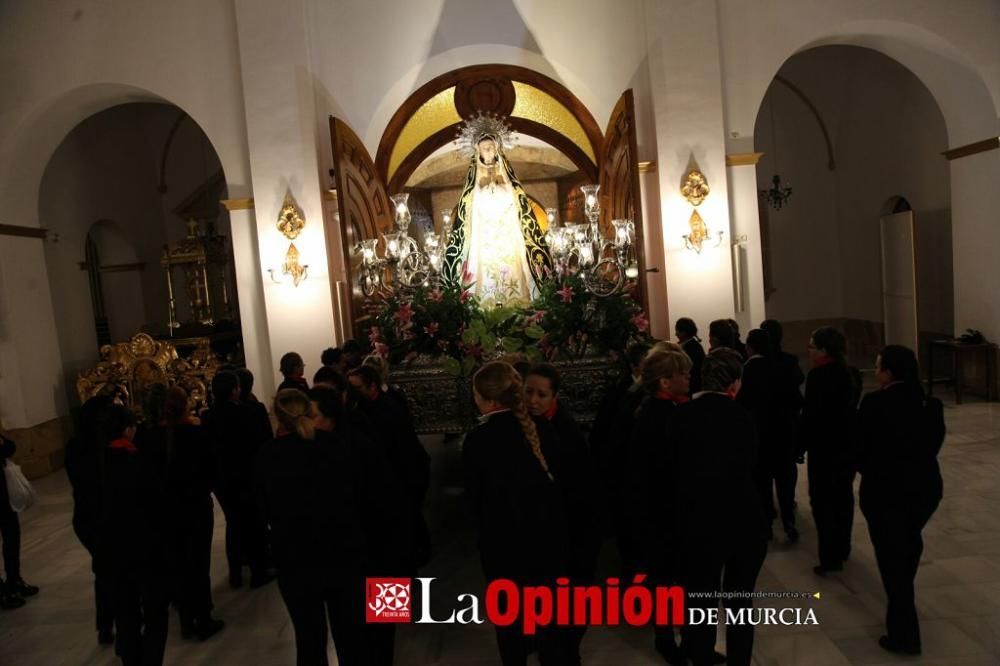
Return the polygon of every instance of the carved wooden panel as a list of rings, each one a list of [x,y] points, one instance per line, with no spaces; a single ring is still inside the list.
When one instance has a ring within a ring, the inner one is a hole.
[[[475,115],[480,111],[493,113],[497,115],[507,117],[513,111],[515,104],[515,89],[510,79],[498,76],[485,76],[481,77],[461,79],[457,84],[454,99],[456,110],[463,119]]]
[[[601,217],[600,224],[603,234],[607,237],[613,237],[611,220],[627,218],[632,219],[635,227],[635,244],[639,270],[638,289],[638,300],[648,312],[648,305],[645,284],[645,268],[641,198],[640,194],[634,104],[632,90],[626,90],[618,101],[610,117],[599,160]]]
[[[355,336],[363,340],[370,303],[366,302],[359,283],[361,256],[353,250],[362,239],[379,237],[382,233],[393,229],[393,218],[390,203],[381,179],[377,176],[374,164],[362,142],[352,130],[341,120],[331,117],[331,132],[333,148],[333,158],[344,260],[350,282],[350,297],[348,301],[348,314],[351,328]],[[330,271],[331,289],[337,289],[335,273]],[[328,230],[328,251],[335,246],[329,241],[332,237],[332,230]]]

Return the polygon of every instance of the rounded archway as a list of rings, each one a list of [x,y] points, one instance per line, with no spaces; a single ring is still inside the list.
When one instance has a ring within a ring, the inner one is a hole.
[[[45,166],[39,187],[37,215],[40,223],[60,240],[45,245],[45,259],[68,402],[73,405],[76,372],[97,362],[99,345],[125,341],[140,331],[158,337],[179,339],[203,337],[226,340],[219,349],[242,354],[228,214],[218,203],[227,197],[227,183],[218,152],[199,125],[178,106],[157,102],[138,102],[111,106],[84,119],[67,133]],[[195,255],[200,245],[220,250],[220,261],[207,257],[205,274],[176,267],[170,285],[163,263],[166,247]],[[211,325],[201,323],[209,318],[195,310],[198,298],[190,293],[197,280],[205,283],[214,307]],[[171,320],[184,325],[171,329]],[[176,303],[172,313],[170,306],[171,295]]]
[[[900,63],[874,50],[853,46],[821,46],[798,53],[785,61],[761,102],[754,130],[754,150],[764,153],[757,166],[767,316],[785,322],[790,350],[801,351],[794,341],[807,339],[809,330],[821,325],[836,325],[847,334],[852,362],[868,368],[885,339],[880,225],[887,199],[903,192],[912,208],[917,248],[916,262],[921,339],[951,334],[953,327],[951,181],[948,163],[940,154],[948,148],[949,132],[938,101],[918,77]],[[778,202],[775,195],[765,196],[776,176],[792,195]]]
[[[462,120],[483,111],[506,117],[515,131],[541,140],[565,154],[592,183],[597,180],[597,164],[603,140],[603,133],[591,114],[577,97],[557,81],[530,69],[512,65],[491,64],[470,66],[448,72],[429,81],[410,95],[391,118],[379,143],[375,159],[376,168],[390,191],[399,191],[419,166],[437,150],[453,141]]]

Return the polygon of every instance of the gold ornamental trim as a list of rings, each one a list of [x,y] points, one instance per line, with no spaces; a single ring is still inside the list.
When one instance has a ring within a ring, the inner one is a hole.
[[[648,173],[656,171],[657,165],[655,161],[639,161],[638,164],[638,173]]]
[[[568,108],[549,94],[529,84],[517,81],[511,81],[515,91],[515,105],[510,115],[543,124],[558,132],[578,146],[593,163],[598,163],[593,148],[582,125]]]
[[[738,166],[752,166],[756,165],[764,154],[763,152],[751,152],[749,153],[739,153],[727,154],[725,157],[725,163],[727,167]]]
[[[462,121],[454,105],[454,94],[457,87],[453,86],[440,92],[423,104],[410,118],[404,126],[392,150],[387,170],[387,181],[391,181],[392,177],[408,155],[420,145],[423,141],[437,132]]]
[[[220,200],[220,204],[229,211],[254,209],[255,205],[253,198],[243,198],[239,199],[228,199]]]

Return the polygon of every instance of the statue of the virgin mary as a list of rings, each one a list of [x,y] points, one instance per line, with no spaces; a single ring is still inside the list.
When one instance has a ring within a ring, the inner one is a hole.
[[[540,226],[526,194],[505,155],[504,149],[511,147],[510,129],[500,117],[487,114],[480,114],[464,123],[459,139],[471,152],[471,160],[466,180],[457,208],[456,222],[448,240],[442,273],[445,280],[454,284],[463,280],[463,270],[472,276],[473,290],[484,306],[527,304],[537,295],[537,284],[551,274],[554,266]]]

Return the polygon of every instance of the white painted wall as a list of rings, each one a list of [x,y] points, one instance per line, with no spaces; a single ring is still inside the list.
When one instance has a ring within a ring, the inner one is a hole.
[[[758,188],[767,188],[776,170],[794,191],[789,204],[779,211],[769,210],[774,291],[766,306],[768,316],[784,321],[848,318],[882,322],[879,217],[886,201],[896,194],[906,198],[914,210],[920,249],[921,330],[942,333],[952,332],[950,188],[948,162],[940,155],[947,145],[945,126],[936,102],[920,81],[901,65],[876,51],[834,45],[809,50],[792,57],[778,73],[803,91],[818,109],[830,133],[836,164],[834,171],[828,169],[828,153],[818,123],[803,101],[783,84],[774,82],[764,100],[755,130],[756,149],[766,153],[756,169]],[[771,109],[776,132],[772,135]]]

